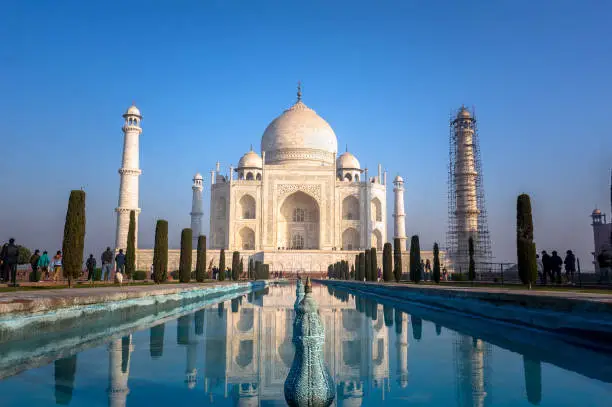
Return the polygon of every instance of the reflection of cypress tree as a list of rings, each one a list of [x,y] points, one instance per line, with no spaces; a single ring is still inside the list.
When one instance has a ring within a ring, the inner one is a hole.
[[[190,315],[185,315],[178,318],[177,323],[177,345],[187,345],[189,342],[190,319]]]
[[[164,323],[154,326],[150,328],[150,356],[153,360],[162,357],[163,353],[164,339],[165,325]]]
[[[385,326],[390,327],[393,325],[393,308],[389,305],[383,305],[383,309]]]
[[[235,298],[231,300],[231,307],[232,313],[238,313],[239,309],[239,298]]]
[[[73,355],[73,356],[56,360],[54,363],[55,391],[55,398],[56,404],[65,405],[69,405],[71,401],[74,387],[74,383],[76,371],[77,355]]]
[[[123,374],[127,373],[129,366],[130,348],[130,344],[131,340],[130,336],[125,336],[123,337],[122,338],[122,349],[121,369]]]
[[[363,313],[363,309],[361,305],[361,299],[359,297],[355,297],[355,306],[356,310],[360,313]]]
[[[219,318],[222,318],[224,313],[224,303],[222,302],[218,304],[218,314]]]
[[[396,308],[394,313],[395,321],[395,330],[397,334],[401,334],[402,332],[402,312],[397,309]]]
[[[442,327],[440,325],[436,324],[435,325],[436,335],[439,336],[440,336],[442,331]]]
[[[539,405],[541,401],[542,386],[541,371],[541,361],[529,359],[525,356],[523,356],[524,370],[525,383],[527,398],[528,402],[534,405]]]
[[[371,312],[371,317],[372,321],[376,321],[377,319],[378,313],[378,309],[377,305],[378,305],[376,301],[372,301],[370,302]]]
[[[195,330],[195,334],[199,336],[203,335],[204,325],[205,311],[206,310],[202,309],[196,312],[195,311],[194,322]]]
[[[411,319],[411,322],[413,334],[413,338],[418,341],[421,340],[422,334],[422,319],[418,317],[413,316]]]
[[[367,318],[371,318],[372,314],[371,300],[364,299],[364,303],[363,304],[365,312],[365,314]]]

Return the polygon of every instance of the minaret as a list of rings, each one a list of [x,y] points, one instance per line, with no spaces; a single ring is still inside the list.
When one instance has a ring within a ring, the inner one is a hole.
[[[108,348],[109,356],[109,386],[108,390],[109,402],[109,407],[125,407],[127,396],[129,393],[128,383],[131,353],[134,349],[132,342],[132,336],[128,335],[120,339],[115,340],[111,342]]]
[[[407,250],[406,242],[407,243],[405,220],[404,199],[404,182],[402,177],[398,175],[394,180],[394,189],[393,189],[395,196],[394,220],[394,239],[396,238],[400,239],[400,246],[403,250]]]
[[[192,200],[191,223],[191,227],[193,235],[193,248],[197,247],[198,238],[201,234],[201,222],[203,214],[202,205],[203,178],[201,174],[196,173],[193,179],[192,192],[193,190]]]
[[[124,141],[122,166],[119,170],[120,178],[120,189],[119,193],[118,206],[115,210],[117,213],[117,222],[115,248],[117,249],[121,248],[125,250],[127,246],[127,238],[129,226],[130,212],[133,209],[136,213],[136,249],[138,246],[137,242],[138,234],[138,217],[141,209],[138,207],[139,195],[139,178],[141,171],[139,168],[139,137],[142,132],[140,125],[142,117],[138,108],[134,105],[131,105],[123,116],[125,120],[122,129],[124,133]]]
[[[473,119],[467,109],[462,107],[454,123],[455,129],[457,148],[457,155],[455,165],[456,202],[457,229],[460,241],[465,241],[467,246],[467,240],[477,232],[478,228],[478,219],[479,209],[477,205],[476,178],[478,174],[475,167],[473,138],[474,134]]]

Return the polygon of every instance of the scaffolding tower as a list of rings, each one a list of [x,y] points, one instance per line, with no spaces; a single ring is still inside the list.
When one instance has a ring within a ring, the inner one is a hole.
[[[450,120],[449,143],[448,200],[448,217],[449,221],[446,239],[448,268],[455,272],[467,273],[469,265],[469,238],[472,237],[474,244],[474,257],[476,265],[476,273],[490,271],[492,258],[491,241],[488,226],[484,192],[477,122],[473,112],[463,106],[455,113],[451,114]]]

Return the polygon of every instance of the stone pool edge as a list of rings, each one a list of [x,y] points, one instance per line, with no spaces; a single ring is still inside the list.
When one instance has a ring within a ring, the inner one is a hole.
[[[171,296],[204,296],[212,293],[227,292],[243,288],[265,288],[269,283],[264,280],[251,282],[229,282],[225,283],[161,285],[152,287],[142,286],[108,287],[51,290],[44,292],[38,292],[24,291],[0,295],[0,320],[18,317],[40,315],[51,312],[56,312],[63,309],[77,310],[82,307],[105,304],[114,304],[125,301],[144,299],[148,302],[158,300],[163,301]]]
[[[436,287],[423,287],[404,285],[392,285],[334,280],[317,280],[318,282],[332,287],[343,288],[366,295],[370,294],[392,300],[409,302],[415,305],[421,305],[454,311],[472,316],[525,326],[571,336],[586,336],[597,341],[612,341],[612,302],[607,299],[599,301],[588,298],[531,295],[523,293],[481,291],[481,290],[440,288]]]

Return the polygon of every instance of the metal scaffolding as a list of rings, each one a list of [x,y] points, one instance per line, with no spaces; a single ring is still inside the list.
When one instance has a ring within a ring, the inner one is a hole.
[[[477,273],[488,272],[492,260],[491,241],[488,228],[487,213],[484,192],[481,160],[477,122],[473,112],[462,106],[458,111],[451,113],[449,132],[448,202],[448,230],[446,236],[446,257],[449,263],[448,267],[455,272],[467,273],[469,264],[468,239],[472,236],[474,243],[474,255]]]

